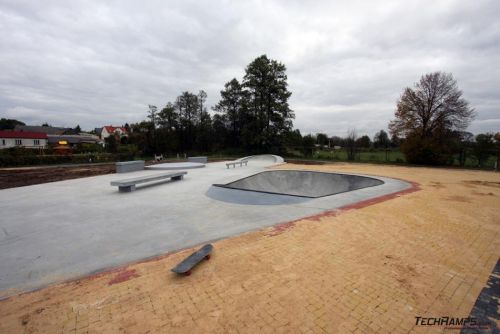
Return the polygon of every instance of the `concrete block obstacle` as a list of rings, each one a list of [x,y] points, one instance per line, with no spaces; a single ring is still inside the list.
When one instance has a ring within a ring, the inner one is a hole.
[[[248,161],[246,160],[240,160],[242,161],[237,161],[227,162],[226,165],[229,170],[229,166],[233,166],[234,169],[238,163],[241,168],[244,163],[246,167],[248,163]]]
[[[116,173],[125,173],[137,171],[142,170],[144,170],[145,165],[145,161],[143,160],[138,160],[136,161],[132,161],[116,162],[115,166],[116,168]]]
[[[135,190],[137,184],[148,183],[167,179],[178,180],[184,179],[182,177],[188,173],[185,171],[179,171],[181,172],[176,172],[157,175],[146,176],[128,179],[110,182],[111,186],[118,186],[120,192],[131,192]]]
[[[208,162],[208,158],[205,156],[200,156],[196,157],[189,157],[187,158],[188,162],[206,163]]]

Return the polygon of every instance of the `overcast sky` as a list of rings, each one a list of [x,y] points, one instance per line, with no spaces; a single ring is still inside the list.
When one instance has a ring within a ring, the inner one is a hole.
[[[145,118],[148,103],[160,108],[184,91],[206,90],[210,107],[217,102],[224,83],[235,77],[241,81],[246,65],[263,53],[287,65],[291,107],[296,113],[295,127],[303,133],[320,132],[342,136],[351,128],[370,135],[385,127],[393,116],[396,102],[404,87],[413,85],[424,73],[440,70],[453,73],[468,100],[479,114],[468,130],[475,133],[500,130],[500,1],[465,0],[397,1],[214,1],[102,1],[0,0],[0,117],[15,118],[34,125],[46,122],[56,126],[77,126],[88,129],[108,124],[118,125],[140,121]]]

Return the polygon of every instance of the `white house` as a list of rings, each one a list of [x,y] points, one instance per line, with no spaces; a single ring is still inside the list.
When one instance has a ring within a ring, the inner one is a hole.
[[[38,132],[22,131],[10,131],[6,130],[4,131],[0,131],[0,149],[8,148],[13,147],[38,148],[46,148],[48,144],[48,139],[47,134]]]
[[[104,126],[101,131],[100,134],[100,138],[104,140],[106,138],[113,134],[116,135],[118,135],[120,138],[125,136],[126,138],[128,135],[127,130],[123,127],[108,126]]]

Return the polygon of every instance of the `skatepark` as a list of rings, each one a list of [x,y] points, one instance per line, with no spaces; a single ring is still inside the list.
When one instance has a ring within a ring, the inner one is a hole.
[[[114,181],[166,172],[170,170],[146,170],[124,174],[112,174],[1,190],[2,228],[0,281],[2,293],[0,332],[78,332],[143,332],[230,331],[261,332],[267,330],[283,332],[298,328],[301,332],[384,332],[407,333],[415,330],[415,315],[450,314],[457,317],[470,316],[492,277],[499,250],[498,203],[500,181],[496,173],[427,168],[349,164],[309,165],[285,164],[271,157],[249,160],[247,166],[227,168],[224,162],[208,163],[202,168],[187,169],[184,179],[137,187],[135,191],[124,193],[109,184]],[[195,268],[191,276],[180,276],[169,271],[208,241],[213,245],[212,257]],[[332,189],[327,181],[337,180],[344,186]]]
[[[203,243],[303,218],[411,188],[411,183],[384,177],[375,178],[356,175],[280,170],[268,171],[268,167],[279,168],[284,165],[281,158],[272,156],[247,157],[248,166],[227,168],[224,162],[210,163],[202,168],[187,169],[184,180],[147,184],[130,193],[121,193],[109,184],[115,180],[158,175],[166,168],[175,168],[176,163],[158,164],[162,169],[151,169],[121,174],[113,174],[4,190],[0,192],[0,207],[4,216],[1,227],[5,231],[0,244],[0,289],[4,298],[13,293],[33,290],[50,284],[72,279]],[[179,168],[185,168],[187,163],[182,163]]]

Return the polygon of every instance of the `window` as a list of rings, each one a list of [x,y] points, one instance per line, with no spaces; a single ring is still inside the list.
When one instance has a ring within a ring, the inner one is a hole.
[[[37,146],[41,145],[40,144],[40,140],[39,139],[35,139],[34,141],[34,145]]]
[[[2,139],[2,145],[5,146],[6,145],[5,140],[6,139]]]
[[[22,140],[20,139],[15,139],[15,145],[22,145]]]

